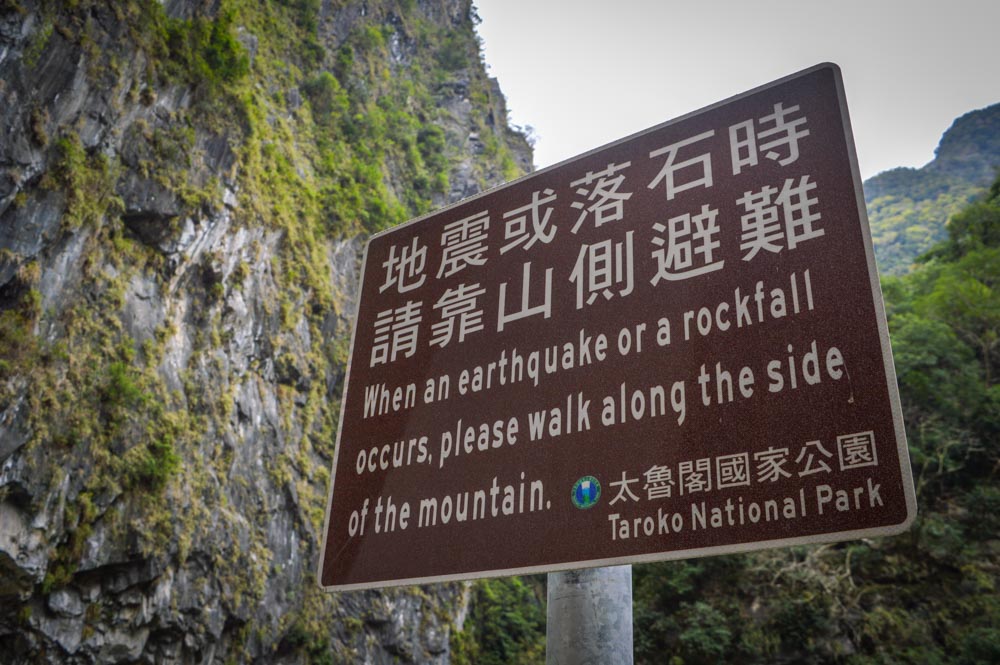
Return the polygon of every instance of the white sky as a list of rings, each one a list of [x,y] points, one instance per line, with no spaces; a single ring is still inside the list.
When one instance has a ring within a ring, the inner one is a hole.
[[[863,178],[896,166],[921,166],[931,160],[939,138],[957,116],[1000,101],[1000,0],[683,0],[473,0],[482,19],[478,32],[485,42],[485,60],[508,99],[512,123],[534,127],[536,168],[544,167],[821,62],[836,62],[842,69]]]

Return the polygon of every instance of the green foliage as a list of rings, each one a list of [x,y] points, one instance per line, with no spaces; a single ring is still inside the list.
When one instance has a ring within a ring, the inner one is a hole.
[[[32,139],[36,145],[43,147],[48,144],[49,138],[46,127],[49,121],[48,112],[40,107],[36,107],[31,111],[30,121],[31,135]]]
[[[225,11],[214,19],[196,18],[189,20],[169,19],[166,26],[166,42],[173,73],[192,86],[214,87],[231,84],[246,76],[249,71],[249,58],[242,46],[236,38],[234,24],[235,12]]]
[[[41,585],[42,594],[48,594],[54,591],[65,587],[73,579],[74,571],[73,567],[63,564],[50,565],[50,569],[46,572]]]
[[[431,173],[445,177],[444,185],[438,189],[443,193],[447,188],[447,170],[449,165],[446,154],[446,144],[444,132],[441,128],[435,125],[429,125],[420,129],[417,134],[417,145],[423,162]]]
[[[145,445],[136,446],[126,453],[125,464],[125,486],[129,488],[144,488],[155,492],[163,489],[172,475],[180,469],[181,459],[174,449],[174,436],[166,435],[162,438],[150,438]]]
[[[966,632],[959,644],[959,653],[957,661],[960,665],[979,665],[985,663],[995,663],[1000,662],[1000,629],[994,628],[980,627]]]
[[[971,348],[959,339],[952,327],[939,320],[928,319],[913,313],[894,315],[891,331],[894,348],[894,357],[898,381],[909,403],[916,407],[948,416],[953,419],[967,418],[981,396],[980,374],[974,362],[974,354]],[[941,391],[941,385],[948,385],[951,390]]]
[[[136,383],[129,365],[123,361],[114,361],[108,368],[108,379],[101,392],[101,402],[110,409],[119,410],[129,410],[143,407],[148,400],[146,396]]]
[[[73,133],[62,137],[55,143],[57,157],[54,169],[43,179],[43,186],[63,192],[67,203],[63,226],[68,229],[75,229],[85,226],[96,227],[106,215],[120,213],[124,208],[124,204],[115,192],[115,184],[118,174],[118,166],[102,152],[85,150],[77,134]]]
[[[697,602],[686,609],[678,638],[684,663],[716,663],[728,650],[733,638],[725,616],[706,603]]]
[[[314,121],[325,126],[335,126],[336,122],[347,112],[349,104],[346,92],[341,87],[336,78],[329,72],[324,71],[303,83],[303,90],[309,99],[312,109]]]
[[[733,590],[743,571],[745,558],[737,556],[723,558],[686,560],[637,566],[633,567],[635,654],[637,662],[711,663],[724,661],[727,654],[733,654],[741,637],[741,630],[732,601],[723,597],[723,590]]]
[[[317,35],[319,25],[318,18],[322,4],[321,0],[278,0],[279,3],[292,9],[295,24],[300,30],[300,51],[303,57],[303,63],[311,68],[317,66],[322,62],[325,55],[325,50],[318,40]]]
[[[1000,248],[1000,196],[996,183],[990,189],[988,198],[974,203],[952,217],[946,226],[948,237],[935,251],[929,253],[928,258],[940,258],[953,261],[973,251],[987,247]]]
[[[453,632],[451,640],[452,662],[458,665],[526,665],[545,662],[545,614],[540,598],[542,592],[537,581],[532,583],[529,578],[510,577],[477,581],[474,586],[469,611],[463,631]]]
[[[327,634],[315,632],[301,617],[292,623],[279,644],[279,651],[297,652],[303,655],[309,665],[333,665],[334,661],[331,650],[330,638]]]
[[[50,21],[43,22],[32,36],[30,41],[22,56],[25,67],[31,69],[35,67],[44,51],[49,44],[55,25]]]
[[[385,49],[386,45],[385,38],[385,34],[382,27],[370,24],[364,26],[359,30],[355,39],[358,48],[367,53],[379,53]]]
[[[21,268],[7,288],[13,293],[17,294],[7,308],[0,311],[0,380],[15,374],[19,369],[30,366],[37,360],[38,346],[34,331],[35,325],[41,313],[41,294],[34,288],[39,278],[38,263],[32,262]],[[0,398],[5,396],[5,391],[0,390]]]
[[[947,323],[961,339],[975,349],[981,357],[986,388],[992,385],[997,370],[995,354],[1000,338],[1000,247],[987,247],[969,252],[953,263],[943,266],[932,291],[921,298],[917,303],[930,317]]]
[[[436,56],[439,65],[444,69],[448,71],[455,71],[460,70],[469,66],[471,62],[471,58],[470,47],[467,36],[456,33],[453,33],[444,39]]]
[[[956,182],[940,193],[918,191],[911,196],[888,194],[869,201],[868,212],[873,240],[880,271],[884,274],[894,275],[905,274],[918,256],[926,252],[945,236],[944,221],[967,205],[982,190],[972,185]]]

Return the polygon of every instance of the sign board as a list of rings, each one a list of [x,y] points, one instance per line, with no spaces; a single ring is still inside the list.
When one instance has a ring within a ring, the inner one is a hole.
[[[325,589],[350,589],[651,561],[898,533],[911,524],[916,508],[887,331],[840,73],[835,65],[821,65],[560,164],[373,237],[367,245],[318,578]]]

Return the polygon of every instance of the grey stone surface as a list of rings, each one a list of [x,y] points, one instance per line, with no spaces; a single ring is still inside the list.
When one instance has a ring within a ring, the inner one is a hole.
[[[282,328],[279,285],[273,271],[285,239],[283,231],[248,222],[242,204],[246,192],[238,168],[239,138],[196,122],[188,182],[197,187],[214,186],[218,199],[192,211],[158,176],[141,139],[146,132],[173,130],[194,102],[191,88],[146,76],[146,58],[129,47],[129,31],[111,3],[91,3],[84,16],[68,19],[37,0],[18,0],[24,12],[0,10],[0,312],[13,305],[19,271],[37,264],[41,314],[34,334],[50,343],[69,336],[65,313],[82,300],[111,321],[109,341],[131,339],[138,354],[145,343],[162,345],[162,357],[155,369],[170,393],[196,415],[213,408],[221,412],[194,443],[179,450],[183,470],[163,493],[156,511],[129,496],[118,477],[87,483],[93,461],[87,447],[49,437],[33,445],[29,413],[44,408],[28,390],[26,377],[0,376],[10,397],[0,400],[0,661],[12,663],[147,663],[304,662],[304,651],[294,638],[296,622],[322,615],[321,630],[338,662],[447,664],[451,624],[461,624],[466,597],[460,585],[323,595],[313,591],[319,538],[302,492],[326,496],[325,472],[332,460],[312,451],[301,422],[307,393],[318,385],[335,401],[345,373],[339,364],[318,375],[311,356],[314,337],[345,345],[356,309],[357,273],[364,238],[329,237],[323,241],[338,305],[312,328],[303,319],[290,330]],[[66,227],[67,194],[43,183],[58,159],[54,138],[75,132],[89,156],[105,155],[118,166],[110,194],[121,200],[113,216],[78,228]],[[470,134],[475,109],[468,99],[468,76],[459,72],[444,89],[445,131],[453,155],[452,193],[434,202],[442,204],[500,182],[500,171],[464,158],[479,149]],[[318,39],[333,54],[369,12],[368,3],[323,1]],[[120,235],[151,257],[147,269],[123,273],[111,252],[96,266],[92,246]],[[460,25],[470,9],[468,0],[417,0],[414,12],[439,25]],[[168,16],[186,19],[219,11],[217,0],[169,0],[163,4]],[[389,67],[401,75],[421,46],[402,32],[389,43]],[[237,37],[252,57],[261,58],[259,38],[241,25]],[[108,292],[87,275],[121,283],[108,313]],[[511,139],[515,160],[530,169],[528,145]],[[116,68],[94,68],[93,52],[115,55]],[[75,22],[89,26],[89,48],[73,37]],[[506,118],[502,96],[495,91],[491,117]],[[305,459],[319,473],[288,468],[288,459]],[[304,103],[297,91],[285,97],[292,112]],[[92,513],[81,530],[83,505]],[[63,462],[56,468],[50,462],[55,451]],[[384,20],[404,24],[390,11]],[[49,141],[32,135],[41,127]]]

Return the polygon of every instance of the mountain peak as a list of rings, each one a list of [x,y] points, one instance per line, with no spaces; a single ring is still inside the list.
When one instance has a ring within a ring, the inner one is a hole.
[[[997,168],[1000,164],[1000,103],[967,113],[956,119],[942,137],[935,151],[935,158],[927,167],[937,171],[945,171],[961,175],[970,179],[989,181],[995,174]]]
[[[945,225],[949,217],[981,194],[994,178],[1000,165],[1000,103],[964,114],[958,118],[943,135],[935,152],[935,159],[920,168],[901,167],[885,171],[865,181],[864,188],[874,247],[880,270],[886,274],[906,273],[913,261],[945,236]]]

